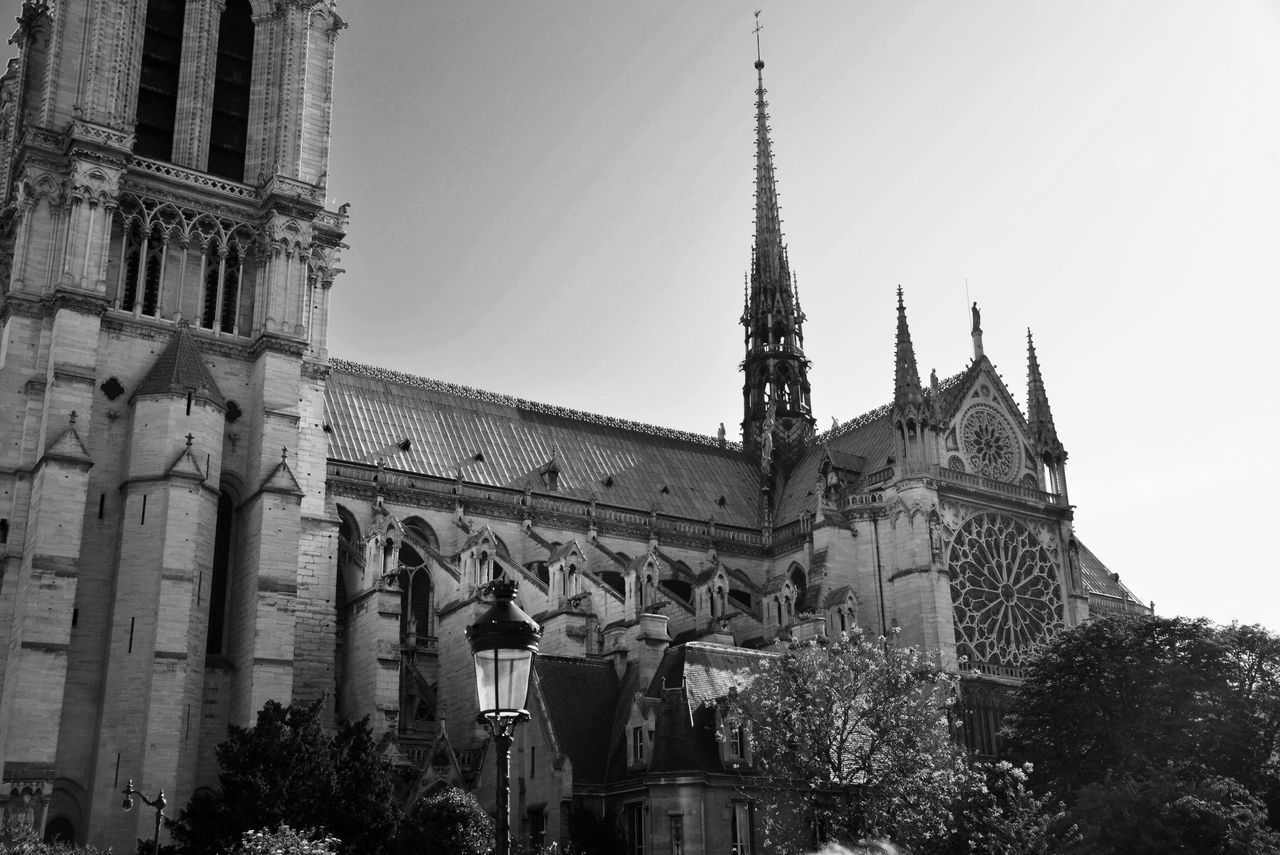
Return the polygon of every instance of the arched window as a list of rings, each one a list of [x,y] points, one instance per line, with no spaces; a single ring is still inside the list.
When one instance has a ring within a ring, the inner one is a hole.
[[[75,844],[75,828],[69,819],[64,816],[56,816],[48,821],[45,827],[43,839],[45,843],[56,843]]]
[[[209,173],[237,181],[244,181],[254,38],[254,27],[249,0],[227,0],[220,22],[213,98],[211,132],[207,169]]]
[[[796,588],[797,592],[802,593],[806,590],[807,582],[805,573],[803,569],[799,564],[793,563],[789,569],[788,573],[788,577]]]
[[[220,329],[224,332],[238,333],[238,326],[240,282],[243,269],[243,259],[239,247],[234,243],[229,247],[223,276],[222,293],[222,303],[220,317]]]
[[[226,621],[228,609],[229,582],[234,510],[234,503],[228,492],[223,491],[219,496],[215,530],[211,580],[209,587],[208,626],[206,653],[210,655],[222,655],[225,651]]]
[[[176,119],[185,9],[185,0],[148,0],[137,101],[134,152],[144,157],[171,160]]]
[[[158,316],[162,274],[163,270],[163,256],[167,248],[167,244],[161,231],[157,228],[152,231],[148,238],[147,245],[141,314],[153,317]]]
[[[210,251],[206,253],[203,279],[204,287],[203,303],[200,319],[200,327],[213,330],[215,321],[219,317],[218,304],[220,291],[221,273],[224,257],[211,245]]]
[[[127,226],[123,237],[124,245],[121,288],[119,307],[125,311],[132,311],[138,296],[139,270],[141,263],[141,250],[142,242],[141,229],[137,222],[133,221]]]

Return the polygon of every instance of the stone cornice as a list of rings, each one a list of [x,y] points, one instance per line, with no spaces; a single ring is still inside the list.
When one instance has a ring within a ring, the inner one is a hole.
[[[264,332],[251,344],[249,351],[250,359],[256,359],[265,353],[270,352],[299,357],[303,356],[307,350],[308,344],[302,340],[282,336],[276,333]]]

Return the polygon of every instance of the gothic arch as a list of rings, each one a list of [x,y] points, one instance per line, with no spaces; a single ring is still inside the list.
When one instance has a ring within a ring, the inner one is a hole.
[[[410,633],[420,636],[433,636],[435,632],[434,612],[437,586],[432,576],[435,563],[427,549],[438,551],[438,538],[429,524],[419,517],[414,516],[404,520],[401,527],[402,534],[398,554],[399,567],[398,580],[402,592],[401,629],[402,635]]]
[[[792,562],[787,573],[788,580],[792,582],[798,593],[803,593],[807,588],[807,575],[803,567],[797,562]]]

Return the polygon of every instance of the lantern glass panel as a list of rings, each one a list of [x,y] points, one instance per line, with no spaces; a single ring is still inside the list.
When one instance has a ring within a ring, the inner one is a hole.
[[[478,697],[482,715],[512,713],[522,710],[526,700],[532,654],[527,648],[515,649],[496,649],[477,651],[474,656]]]

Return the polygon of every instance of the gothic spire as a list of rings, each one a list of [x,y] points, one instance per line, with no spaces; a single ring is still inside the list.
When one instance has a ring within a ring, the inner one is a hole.
[[[1065,459],[1066,453],[1057,435],[1039,366],[1031,331],[1027,330],[1028,351],[1028,421],[1037,454],[1054,460]]]
[[[763,469],[785,475],[814,433],[807,369],[810,365],[803,352],[803,314],[800,310],[783,236],[763,79],[764,62],[758,57],[754,65],[757,72],[756,114],[755,232],[752,249],[745,308],[741,321],[745,331],[743,445],[747,454],[758,459]]]
[[[917,363],[908,325],[902,289],[899,285],[897,292],[897,331],[895,353],[895,385],[893,409],[896,415],[919,418],[924,411],[924,397],[922,392]]]

